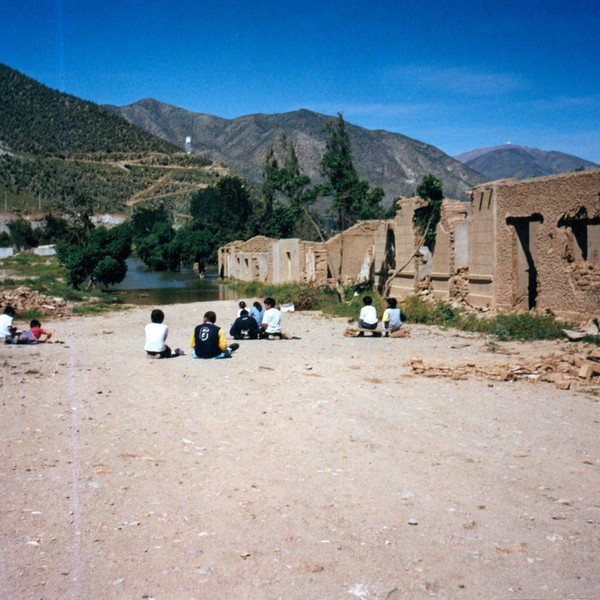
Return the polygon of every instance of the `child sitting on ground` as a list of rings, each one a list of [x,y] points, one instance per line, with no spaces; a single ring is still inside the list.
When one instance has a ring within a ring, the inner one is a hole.
[[[385,301],[387,302],[387,307],[384,312],[382,320],[385,330],[386,328],[385,336],[388,337],[391,332],[398,331],[402,325],[401,310],[397,306],[397,302],[395,298],[389,298]]]
[[[259,328],[255,319],[249,315],[247,310],[243,309],[239,317],[235,321],[230,329],[230,335],[237,340],[246,338],[251,339],[258,339],[259,335]]]
[[[154,309],[151,313],[151,322],[145,326],[145,349],[148,356],[161,359],[179,356],[184,353],[177,348],[173,353],[166,343],[168,333],[168,326],[163,322],[165,316],[162,310],[158,309]]]
[[[217,359],[230,358],[232,353],[239,348],[239,344],[233,343],[228,347],[224,331],[216,325],[216,313],[212,311],[207,311],[204,315],[202,324],[196,326],[193,333],[190,341],[190,345],[193,349],[192,354],[192,358],[207,359]]]
[[[287,339],[287,336],[282,333],[281,320],[281,312],[276,307],[276,303],[275,299],[269,297],[264,300],[265,309],[261,330],[260,337],[266,339],[273,339],[277,338],[282,339]]]
[[[371,330],[375,330],[378,324],[378,320],[376,308],[372,304],[372,298],[369,296],[365,296],[363,299],[363,303],[364,305],[361,309],[358,322],[360,328]]]
[[[15,343],[17,334],[17,328],[12,325],[14,317],[16,313],[15,309],[11,306],[6,306],[2,315],[0,315],[0,337],[5,338],[5,343]]]
[[[43,329],[40,321],[34,319],[30,321],[30,330],[21,333],[18,337],[16,343],[21,344],[28,344],[43,343],[48,341],[52,335],[50,331]]]

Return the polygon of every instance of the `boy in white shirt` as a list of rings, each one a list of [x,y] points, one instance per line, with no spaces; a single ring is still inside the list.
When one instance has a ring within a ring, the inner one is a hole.
[[[162,310],[158,309],[154,309],[151,313],[151,322],[145,326],[145,349],[148,356],[156,358],[168,358],[178,356],[185,353],[177,348],[173,353],[170,348],[166,343],[168,334],[168,326],[163,322],[165,316]]]
[[[281,339],[285,337],[282,332],[281,323],[281,313],[275,306],[275,300],[269,297],[264,300],[264,304],[266,309],[263,317],[263,321],[261,327],[261,338],[268,338],[273,339],[275,336]]]
[[[363,299],[364,306],[361,309],[359,316],[358,324],[360,328],[370,330],[377,330],[378,320],[376,309],[372,304],[372,298],[369,296],[365,296]]]

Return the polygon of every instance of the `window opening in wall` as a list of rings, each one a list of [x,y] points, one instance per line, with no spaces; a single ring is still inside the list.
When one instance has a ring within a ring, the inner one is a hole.
[[[565,249],[564,258],[570,262],[583,260],[594,263],[600,263],[600,218],[587,219],[587,212],[585,208],[580,208],[574,216],[561,218],[558,222],[558,226],[567,230],[567,244]]]
[[[513,294],[513,306],[532,310],[537,305],[538,287],[538,273],[536,263],[537,254],[536,231],[539,224],[543,222],[543,215],[535,214],[527,217],[510,217],[506,219],[507,224],[514,228],[516,242],[514,246],[512,274]]]
[[[288,276],[288,280],[292,280],[292,269],[291,254],[290,252],[286,252],[287,266]]]

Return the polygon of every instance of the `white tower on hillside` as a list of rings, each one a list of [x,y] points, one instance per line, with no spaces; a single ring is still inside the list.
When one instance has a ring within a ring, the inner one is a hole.
[[[185,151],[187,154],[191,154],[192,152],[192,140],[191,136],[186,136],[185,145]]]

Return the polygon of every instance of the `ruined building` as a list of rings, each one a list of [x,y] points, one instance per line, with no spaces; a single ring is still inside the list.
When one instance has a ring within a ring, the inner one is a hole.
[[[367,281],[383,294],[402,298],[414,293],[427,293],[438,299],[457,300],[474,306],[502,309],[546,309],[566,318],[596,316],[600,313],[600,169],[525,180],[501,180],[479,185],[472,190],[470,203],[444,200],[441,219],[437,226],[435,248],[422,247],[413,223],[414,212],[424,203],[420,198],[400,199],[395,219],[384,221],[363,221],[323,243],[308,242],[297,239],[276,240],[258,236],[246,242],[233,242],[219,250],[219,270],[223,277],[277,283],[301,281],[325,284],[337,281],[343,285]]]

